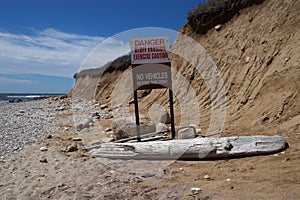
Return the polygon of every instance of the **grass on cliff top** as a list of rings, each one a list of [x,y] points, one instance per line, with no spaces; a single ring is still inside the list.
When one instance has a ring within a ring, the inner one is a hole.
[[[193,9],[188,11],[186,18],[190,21],[191,20],[195,17],[199,16],[201,14],[205,13],[210,12],[217,7],[224,7],[225,3],[226,0],[207,0],[200,4],[195,8]]]

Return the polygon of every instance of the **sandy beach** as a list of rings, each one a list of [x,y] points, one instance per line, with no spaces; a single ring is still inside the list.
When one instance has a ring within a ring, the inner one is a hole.
[[[115,165],[109,165],[101,159],[91,158],[88,152],[84,148],[86,144],[84,137],[92,136],[100,141],[99,129],[96,124],[81,132],[75,131],[75,123],[73,119],[74,109],[78,110],[79,106],[71,106],[70,99],[49,99],[16,104],[0,105],[2,113],[6,112],[6,118],[1,118],[1,132],[6,133],[5,138],[1,140],[1,147],[9,142],[15,144],[10,147],[0,149],[2,157],[0,164],[1,169],[0,192],[1,199],[191,199],[195,198],[202,199],[298,199],[300,195],[300,172],[299,168],[300,160],[299,138],[286,138],[290,144],[290,148],[280,154],[226,160],[206,161],[174,161],[150,172],[132,169],[125,171],[117,160]],[[18,122],[29,123],[35,126],[30,130],[25,131],[26,126],[18,125],[24,128],[24,133],[19,132],[22,128],[16,129],[12,126],[4,126],[8,121],[12,122],[16,113],[20,113],[20,109],[24,111],[23,118],[18,118]],[[194,197],[191,192],[191,188],[201,188],[201,192]],[[90,112],[96,109],[98,105],[90,104]],[[47,113],[49,119],[43,117],[42,113]],[[73,150],[70,146],[76,146]],[[32,123],[33,118],[36,124]]]

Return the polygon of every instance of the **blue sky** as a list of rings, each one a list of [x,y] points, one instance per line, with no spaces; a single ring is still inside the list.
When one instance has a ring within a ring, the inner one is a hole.
[[[52,93],[64,93],[69,92],[74,83],[72,76],[80,69],[90,52],[98,45],[110,41],[110,45],[101,45],[101,50],[99,58],[85,67],[99,67],[111,60],[123,54],[128,50],[126,42],[117,40],[107,40],[112,36],[131,29],[146,27],[159,27],[169,29],[176,31],[187,22],[185,18],[187,11],[197,6],[202,0],[184,0],[179,1],[163,0],[140,1],[136,0],[66,0],[62,1],[54,0],[28,0],[24,1],[16,0],[0,0],[0,93],[10,92],[39,93],[43,92]]]

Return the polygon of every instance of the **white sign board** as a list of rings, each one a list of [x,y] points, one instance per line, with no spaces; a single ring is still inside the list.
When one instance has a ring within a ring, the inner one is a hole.
[[[131,63],[134,64],[159,63],[171,62],[170,61],[170,54],[169,49],[170,51],[169,41],[168,37],[154,37],[152,38],[138,38],[132,39],[130,40],[131,54]]]

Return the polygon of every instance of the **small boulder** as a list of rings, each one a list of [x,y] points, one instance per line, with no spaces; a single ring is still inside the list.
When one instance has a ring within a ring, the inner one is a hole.
[[[122,117],[120,118],[114,119],[112,122],[112,130],[116,139],[116,140],[129,137],[136,136],[136,123],[134,118],[132,117]],[[144,116],[145,115],[140,115],[140,131],[141,135],[143,134],[152,133],[156,131],[156,129],[155,125],[149,118]]]
[[[169,128],[166,124],[159,122],[156,126],[156,132],[164,131],[168,131],[169,129]]]
[[[77,131],[80,131],[85,128],[88,128],[93,125],[93,123],[92,119],[88,118],[89,119],[86,119],[77,125],[76,128]]]
[[[179,129],[178,132],[178,139],[191,139],[195,138],[196,134],[196,126],[194,125],[190,125]]]

